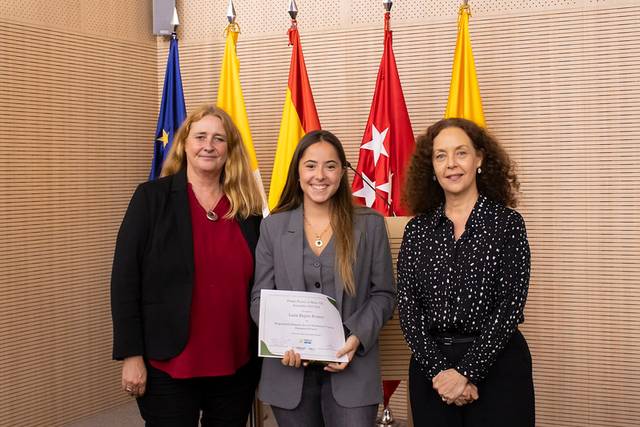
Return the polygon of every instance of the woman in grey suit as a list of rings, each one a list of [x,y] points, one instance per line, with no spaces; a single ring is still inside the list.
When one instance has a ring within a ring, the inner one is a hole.
[[[347,355],[350,362],[321,364],[302,361],[299,354],[290,349],[282,359],[264,359],[258,398],[271,405],[280,427],[321,426],[371,427],[374,423],[378,404],[382,399],[378,349],[378,334],[383,325],[392,316],[395,298],[390,249],[383,217],[371,209],[354,207],[345,170],[347,162],[343,147],[338,139],[329,131],[312,131],[301,140],[292,158],[285,187],[279,202],[272,214],[263,221],[256,253],[255,285],[252,291],[251,315],[258,322],[261,289],[273,289],[318,292],[332,297],[336,300],[342,316],[346,340],[345,346],[338,352],[338,356]]]

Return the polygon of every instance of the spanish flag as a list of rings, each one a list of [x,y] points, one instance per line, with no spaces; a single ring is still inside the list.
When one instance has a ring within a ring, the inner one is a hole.
[[[470,9],[467,4],[463,4],[460,8],[458,22],[458,30],[448,102],[445,113],[445,118],[464,118],[473,121],[481,127],[486,127],[482,105],[469,32],[469,23]]]
[[[221,70],[217,98],[217,106],[221,108],[228,113],[239,130],[244,145],[249,157],[250,165],[258,185],[263,201],[263,213],[266,217],[268,211],[266,197],[263,184],[260,173],[251,133],[239,76],[240,72],[240,63],[237,54],[236,45],[239,32],[239,28],[237,24],[233,23],[226,28],[226,41]]]
[[[289,73],[288,84],[278,139],[269,194],[269,208],[273,209],[277,204],[286,181],[289,165],[296,147],[301,138],[310,131],[320,129],[320,124],[305,64],[295,19],[288,32],[289,44],[293,46]]]

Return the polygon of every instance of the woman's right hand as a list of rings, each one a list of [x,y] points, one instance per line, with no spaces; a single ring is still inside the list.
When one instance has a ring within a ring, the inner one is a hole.
[[[461,396],[453,402],[458,406],[462,406],[471,403],[479,398],[478,388],[472,383],[468,383],[463,392]]]
[[[136,397],[143,396],[146,390],[147,373],[143,358],[142,356],[132,356],[124,359],[122,370],[122,389],[130,395]]]
[[[432,380],[433,387],[441,397],[443,402],[450,404],[454,403],[463,393],[469,382],[466,377],[453,368],[452,368],[439,372]]]
[[[300,354],[295,352],[292,348],[284,353],[281,363],[286,366],[288,366],[298,368],[302,365],[302,362]]]

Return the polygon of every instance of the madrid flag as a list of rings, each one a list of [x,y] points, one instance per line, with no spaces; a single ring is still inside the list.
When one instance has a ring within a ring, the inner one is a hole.
[[[368,120],[360,148],[358,164],[356,169],[362,176],[355,175],[352,185],[353,196],[362,203],[377,210],[386,216],[403,215],[407,213],[400,203],[400,197],[406,168],[414,147],[414,137],[403,93],[392,47],[392,32],[389,27],[390,14],[386,11],[385,19],[384,50],[378,73],[375,90]]]

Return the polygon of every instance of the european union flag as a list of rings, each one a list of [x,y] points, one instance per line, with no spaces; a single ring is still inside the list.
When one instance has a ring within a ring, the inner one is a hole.
[[[171,39],[163,90],[162,98],[158,120],[154,144],[154,154],[149,179],[152,180],[158,178],[160,175],[163,163],[171,148],[174,135],[186,117],[186,111],[179,65],[178,44],[175,32]]]

